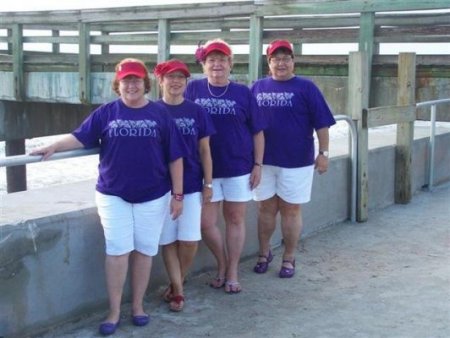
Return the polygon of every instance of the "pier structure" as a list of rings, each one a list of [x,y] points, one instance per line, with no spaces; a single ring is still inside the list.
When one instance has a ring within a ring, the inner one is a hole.
[[[115,98],[111,85],[115,65],[125,57],[141,58],[151,70],[157,62],[171,58],[178,58],[188,63],[194,78],[203,75],[193,56],[197,44],[219,37],[230,43],[235,51],[233,73],[234,80],[249,84],[266,73],[265,46],[273,39],[285,38],[293,42],[296,56],[296,73],[312,78],[320,87],[335,114],[348,116],[356,128],[357,155],[351,160],[347,152],[341,153],[349,144],[331,146],[330,172],[314,181],[312,202],[305,206],[305,236],[350,218],[350,190],[356,188],[356,222],[368,221],[369,211],[393,204],[407,204],[427,182],[426,170],[430,151],[427,141],[414,125],[415,120],[429,120],[429,107],[418,105],[424,101],[450,98],[450,57],[431,49],[428,55],[419,55],[406,51],[396,55],[383,55],[379,52],[385,43],[450,43],[450,14],[447,1],[338,0],[284,1],[257,0],[231,2],[84,10],[0,13],[0,141],[5,141],[7,157],[24,154],[25,139],[70,132],[98,105]],[[0,313],[5,314],[0,320],[0,335],[20,336],[81,315],[106,304],[102,266],[103,252],[101,230],[92,197],[94,183],[90,181],[74,185],[26,192],[26,165],[7,166],[8,194],[2,198],[2,212],[0,252]],[[445,130],[436,137],[434,184],[450,181],[450,133]],[[355,50],[346,55],[312,55],[304,52],[308,44],[332,49],[335,43],[355,43]],[[254,255],[257,251],[256,234],[256,207],[251,203],[247,221],[249,225],[244,256]],[[193,272],[206,271],[213,263],[202,245]],[[390,124],[398,126],[393,134],[374,138],[369,129]],[[436,105],[436,121],[450,121],[449,104]],[[156,260],[155,281],[163,281],[162,263]],[[351,182],[352,161],[356,161],[356,186]],[[158,98],[158,87],[153,77],[151,99]],[[274,239],[274,246],[281,244],[279,233]],[[72,276],[66,285],[64,275]]]

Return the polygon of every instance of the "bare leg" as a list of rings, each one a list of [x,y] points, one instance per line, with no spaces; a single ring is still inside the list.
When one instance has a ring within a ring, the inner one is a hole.
[[[149,282],[150,275],[152,264],[152,257],[143,254],[137,251],[133,251],[131,255],[131,275],[132,297],[132,315],[135,316],[145,315],[143,307],[143,301]]]
[[[217,262],[217,277],[224,278],[226,271],[226,257],[224,245],[222,237],[220,230],[217,226],[218,210],[219,212],[220,202],[211,202],[203,205],[202,210],[202,217],[201,224],[202,236],[205,243],[210,250],[213,254]]]
[[[123,291],[124,284],[127,276],[128,267],[129,253],[124,255],[116,256],[106,255],[105,261],[105,265],[106,283],[109,300],[110,311],[105,321],[109,323],[115,323],[119,321],[120,317],[120,309]]]
[[[259,206],[258,221],[258,228],[259,250],[259,255],[265,257],[259,257],[258,262],[263,262],[267,261],[266,257],[268,256],[270,248],[270,241],[276,227],[276,216],[279,210],[279,197],[275,195],[271,198],[260,202]]]
[[[296,249],[299,241],[302,228],[301,208],[299,204],[294,204],[288,203],[280,199],[281,226],[285,249],[283,256],[283,260],[295,260],[295,255]],[[288,263],[284,263],[283,265],[289,268],[293,268],[292,264]]]
[[[173,295],[183,294],[182,286],[182,282],[180,264],[178,253],[178,241],[174,242],[169,244],[162,247],[162,252],[165,265],[172,288]]]
[[[247,202],[230,202],[224,201],[223,213],[226,225],[226,244],[228,256],[227,276],[226,274],[227,281],[238,281],[238,271],[241,254],[244,246],[246,230],[245,227],[245,217]]]
[[[181,280],[183,284],[185,279],[185,278],[189,270],[193,263],[198,247],[198,241],[179,241],[178,254],[180,264],[181,276]]]

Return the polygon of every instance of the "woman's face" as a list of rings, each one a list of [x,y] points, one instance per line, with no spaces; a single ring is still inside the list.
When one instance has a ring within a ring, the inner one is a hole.
[[[203,67],[204,73],[210,78],[224,78],[228,79],[231,71],[232,66],[232,62],[230,57],[222,53],[218,52],[212,52],[208,54],[204,62]]]
[[[281,81],[290,79],[293,75],[294,69],[294,62],[293,58],[291,54],[280,51],[275,53],[270,57],[269,62],[269,68],[272,76],[275,80],[279,80]]]
[[[163,94],[165,96],[177,97],[182,96],[186,88],[187,82],[187,78],[181,71],[176,71],[165,75],[160,79],[160,83]]]
[[[131,75],[126,77],[119,81],[119,90],[120,96],[126,105],[130,106],[139,105],[144,98],[145,90],[144,79]]]

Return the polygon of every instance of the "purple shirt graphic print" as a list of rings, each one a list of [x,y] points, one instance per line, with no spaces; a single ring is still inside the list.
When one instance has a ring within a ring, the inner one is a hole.
[[[175,124],[164,107],[151,102],[140,108],[129,108],[119,99],[103,105],[92,112],[72,134],[87,148],[100,147],[99,175],[96,188],[99,192],[120,197],[131,203],[138,203],[156,199],[167,193],[171,188],[169,169],[169,163],[186,155],[187,151],[183,140]]]
[[[335,124],[334,118],[322,94],[316,85],[309,80],[296,76],[286,81],[277,81],[269,77],[256,81],[251,88],[252,92],[256,99],[261,112],[267,116],[269,126],[264,130],[265,142],[264,164],[272,165],[287,168],[292,168],[308,166],[314,164],[314,131]]]
[[[213,164],[213,178],[219,178],[240,176],[250,173],[253,167],[254,159],[254,154],[253,135],[263,130],[267,124],[265,117],[260,113],[255,99],[246,85],[230,82],[226,89],[221,89],[223,94],[218,97],[211,95],[210,91],[216,93],[221,91],[217,89],[222,87],[207,86],[207,79],[202,79],[198,80],[193,80],[189,82],[185,93],[185,97],[202,106],[211,117],[217,134],[212,135],[210,141]]]
[[[199,143],[200,139],[214,134],[215,130],[211,119],[201,106],[187,99],[181,104],[177,105],[170,105],[165,103],[161,100],[157,102],[165,107],[173,119],[185,142],[189,150],[189,155],[184,157],[183,166],[183,191],[185,194],[202,191],[203,187],[203,171],[200,158],[199,149]]]

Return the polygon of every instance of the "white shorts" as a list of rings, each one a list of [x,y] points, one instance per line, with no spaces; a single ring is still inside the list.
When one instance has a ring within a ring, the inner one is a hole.
[[[274,196],[275,194],[285,201],[292,204],[300,204],[309,202],[311,198],[311,194],[314,170],[314,165],[298,168],[284,168],[276,166],[264,165],[262,168],[262,176],[261,181],[257,188],[254,191],[254,201],[261,201],[266,200]]]
[[[202,200],[202,194],[198,192],[184,195],[182,214],[175,220],[172,219],[170,214],[167,215],[162,231],[159,243],[161,245],[166,245],[174,242],[178,240],[185,241],[197,241],[201,240],[201,232],[200,228]]]
[[[246,202],[252,200],[252,191],[250,187],[250,173],[245,175],[240,176],[225,178],[214,178],[212,182],[213,188],[213,194],[211,202],[225,201],[236,202]]]
[[[135,250],[145,255],[154,256],[158,253],[158,248],[160,236],[163,224],[167,214],[170,196],[170,192],[163,196],[155,200],[141,203],[129,203],[116,196],[106,195],[96,191],[96,200],[98,211],[100,217],[104,232],[106,248],[106,253],[113,256],[125,254]]]

